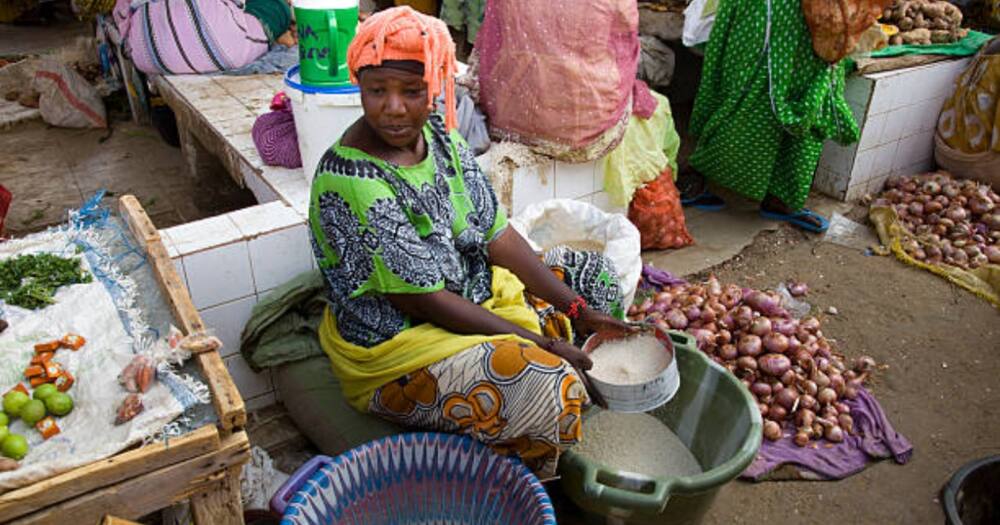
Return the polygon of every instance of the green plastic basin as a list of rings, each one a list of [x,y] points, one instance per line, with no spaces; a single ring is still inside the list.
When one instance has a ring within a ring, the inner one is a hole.
[[[592,522],[651,524],[698,524],[709,508],[719,488],[736,477],[754,460],[762,439],[762,419],[750,393],[733,375],[698,351],[693,337],[685,333],[669,332],[674,346],[680,377],[680,388],[670,402],[651,413],[670,428],[691,451],[702,467],[703,473],[691,476],[660,478],[640,478],[593,461],[571,449],[562,455],[559,468],[562,488],[572,501],[588,514],[588,520]],[[586,415],[582,428],[586,440]]]

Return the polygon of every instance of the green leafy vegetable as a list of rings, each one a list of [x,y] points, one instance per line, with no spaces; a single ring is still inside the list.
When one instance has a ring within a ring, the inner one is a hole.
[[[0,262],[0,298],[8,304],[30,309],[39,309],[53,303],[53,297],[59,287],[66,285],[92,282],[92,276],[81,268],[79,258],[65,258],[45,253],[18,256]]]

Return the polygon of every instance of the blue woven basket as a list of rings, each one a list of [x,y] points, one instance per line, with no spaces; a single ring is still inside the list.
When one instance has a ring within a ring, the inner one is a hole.
[[[515,459],[498,455],[482,444],[464,436],[434,433],[410,433],[387,437],[361,445],[334,458],[319,455],[301,467],[272,498],[271,508],[283,516],[282,525],[381,524],[492,524],[553,525],[557,522],[549,497],[538,480],[525,466]]]

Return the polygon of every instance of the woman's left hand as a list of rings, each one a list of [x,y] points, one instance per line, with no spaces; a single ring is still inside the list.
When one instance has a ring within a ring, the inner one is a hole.
[[[609,332],[623,334],[637,330],[624,322],[594,309],[590,308],[585,308],[574,324],[574,328],[577,332],[585,335],[589,335],[596,332]]]

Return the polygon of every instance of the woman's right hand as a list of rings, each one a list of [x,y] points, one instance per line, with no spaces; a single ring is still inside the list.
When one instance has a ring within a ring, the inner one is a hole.
[[[587,354],[575,346],[563,340],[554,338],[548,340],[541,347],[565,360],[574,367],[580,370],[588,370],[592,368],[593,364],[591,360]]]

